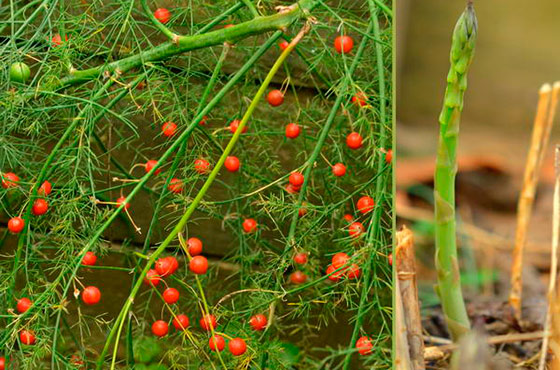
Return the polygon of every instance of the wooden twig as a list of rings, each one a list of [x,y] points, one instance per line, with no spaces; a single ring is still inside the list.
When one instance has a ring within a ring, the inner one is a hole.
[[[404,315],[403,304],[398,279],[396,279],[394,285],[395,307],[394,330],[396,349],[394,362],[395,370],[405,370],[412,369],[412,365],[410,357],[406,326]]]
[[[397,278],[399,285],[402,302],[403,312],[409,349],[410,358],[413,370],[421,370],[425,369],[424,362],[424,345],[422,333],[422,325],[418,297],[415,256],[412,231],[404,225],[401,230],[396,233],[397,247],[395,253],[395,262]]]
[[[550,333],[551,319],[552,308],[556,300],[555,296],[557,275],[558,261],[558,256],[560,220],[560,145],[556,145],[555,154],[555,183],[553,200],[552,231],[552,238],[551,263],[548,293],[548,304],[544,328],[545,333]],[[548,336],[545,336],[542,345],[540,360],[539,365],[539,370],[544,370],[547,355],[548,345]]]
[[[539,91],[539,99],[534,124],[530,148],[526,164],[522,190],[519,196],[517,218],[517,225],[514,248],[512,257],[511,284],[511,290],[509,296],[509,303],[513,309],[515,318],[521,321],[523,249],[526,243],[528,226],[531,216],[538,179],[542,154],[548,143],[548,137],[551,129],[547,126],[552,124],[552,119],[549,119],[551,113],[549,109],[552,95],[552,89],[550,84],[544,84]]]

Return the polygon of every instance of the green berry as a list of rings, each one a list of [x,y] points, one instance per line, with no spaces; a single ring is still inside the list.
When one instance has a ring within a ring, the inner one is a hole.
[[[24,83],[29,79],[30,75],[31,74],[30,69],[25,63],[21,62],[16,62],[11,65],[10,70],[10,80],[14,82]]]

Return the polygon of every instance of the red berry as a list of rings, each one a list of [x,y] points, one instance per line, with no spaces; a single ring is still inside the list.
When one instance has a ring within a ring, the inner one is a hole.
[[[233,24],[227,24],[222,28],[226,29],[230,28],[234,26]]]
[[[155,269],[160,276],[164,277],[170,274],[172,269],[171,264],[171,260],[166,257],[162,258],[159,258],[155,263]]]
[[[335,272],[333,272],[337,270],[331,265],[330,264],[327,268],[326,273],[328,276],[329,274],[328,279],[335,282],[340,280],[342,273],[342,271]],[[329,275],[330,274],[332,275]]]
[[[259,314],[252,316],[249,321],[250,325],[253,329],[253,330],[260,331],[264,330],[266,328],[268,321],[266,316],[262,314]]]
[[[6,361],[4,357],[0,357],[0,370],[5,370],[6,366]]]
[[[156,320],[152,325],[152,333],[157,336],[160,337],[167,335],[168,331],[168,323],[162,320]]]
[[[340,252],[335,254],[332,258],[332,265],[334,269],[338,269],[346,265],[348,262],[350,258],[346,253]]]
[[[205,256],[195,256],[190,260],[189,265],[190,270],[194,273],[200,275],[200,274],[204,274],[207,272],[208,266],[208,262]]]
[[[246,351],[247,347],[245,342],[243,339],[239,338],[234,338],[229,341],[228,346],[228,347],[230,351],[234,356],[238,356],[243,355]]]
[[[160,22],[164,24],[166,24],[170,19],[171,14],[168,9],[164,8],[158,8],[154,13],[155,18]]]
[[[296,284],[300,284],[304,283],[307,279],[307,278],[306,274],[301,271],[297,270],[290,275],[290,279],[292,283]]]
[[[145,169],[146,173],[148,173],[157,165],[158,161],[156,160],[148,160],[145,165]],[[158,175],[161,171],[161,169],[159,168],[155,170],[155,174]]]
[[[24,229],[25,223],[22,217],[17,216],[19,217],[14,217],[9,220],[8,223],[8,228],[10,232],[15,233],[19,233]]]
[[[175,257],[171,256],[161,258],[156,261],[155,265],[155,269],[157,272],[161,277],[165,277],[172,274],[176,271],[179,266],[178,262]]]
[[[207,116],[203,116],[203,118],[199,121],[199,125],[201,126],[205,126],[207,123],[207,118],[208,118]]]
[[[232,172],[236,172],[239,170],[240,166],[240,162],[238,158],[234,156],[228,156],[225,161],[224,164],[224,165],[228,171]]]
[[[355,104],[361,106],[365,106],[367,103],[367,97],[362,91],[359,92],[351,98],[351,101]]]
[[[26,345],[31,345],[35,344],[36,340],[36,338],[34,332],[30,330],[29,330],[24,329],[20,331],[20,336],[19,334],[20,340],[21,342]]]
[[[38,194],[40,195],[47,196],[51,193],[52,189],[52,186],[50,182],[45,180],[38,190]]]
[[[30,308],[32,304],[31,300],[25,297],[18,300],[17,301],[16,309],[19,313],[23,313],[25,312]]]
[[[184,330],[188,328],[190,324],[189,319],[185,314],[179,314],[173,319],[172,323],[176,330]]]
[[[393,152],[392,154],[392,149],[388,149],[386,152],[385,157],[385,161],[388,165],[389,164],[392,162]]]
[[[124,209],[129,209],[130,205],[130,204],[126,202],[126,197],[122,196],[118,198],[116,202],[118,204],[115,206],[119,207],[124,204]]]
[[[15,174],[11,172],[7,172],[9,173],[5,173],[1,174],[2,180],[2,187],[5,189],[9,188],[16,187],[18,182],[20,181],[20,178]]]
[[[349,227],[349,235],[354,238],[358,238],[364,231],[364,227],[362,223],[358,222],[353,222]]]
[[[270,91],[267,96],[267,100],[270,105],[274,107],[278,106],[282,104],[284,100],[284,94],[279,90],[275,89]]]
[[[374,202],[373,198],[372,198],[368,196],[362,196],[358,201],[356,207],[357,205],[357,209],[362,213],[365,214],[372,211],[374,207],[375,202]]]
[[[303,264],[307,263],[307,253],[303,253],[297,253],[294,257],[293,259],[295,263],[303,265]]]
[[[168,304],[172,304],[176,303],[179,299],[180,294],[178,290],[174,288],[166,288],[163,293],[163,297],[164,301]]]
[[[57,33],[53,36],[51,41],[52,41],[53,46],[60,46],[62,43],[62,39],[61,35]],[[68,41],[68,37],[69,36],[65,35],[65,41]]]
[[[182,192],[183,188],[183,183],[180,179],[174,178],[172,179],[171,179],[168,186],[168,190],[172,192],[177,194]]]
[[[97,258],[97,257],[93,252],[87,251],[82,260],[82,265],[90,266],[95,265]]]
[[[217,325],[217,321],[215,316],[211,314],[207,314],[202,317],[199,322],[201,328],[207,331],[211,331],[212,329],[216,329]]]
[[[82,295],[82,301],[87,305],[92,305],[97,304],[100,300],[101,296],[101,292],[100,291],[97,287],[93,286],[88,286],[83,290]]]
[[[221,352],[225,347],[225,341],[223,337],[219,335],[213,335],[209,340],[209,347],[212,351],[216,351],[216,349]]]
[[[245,219],[242,225],[245,232],[247,233],[251,233],[256,231],[258,226],[256,221],[254,219],[250,218],[249,219]]]
[[[36,199],[34,203],[33,202],[32,211],[33,215],[38,216],[45,214],[48,210],[48,204],[44,199],[38,198],[40,199]]]
[[[352,132],[347,136],[346,141],[348,147],[353,150],[358,149],[362,146],[362,140],[363,142],[362,136],[358,133],[356,132]]]
[[[289,45],[289,44],[286,40],[284,40],[282,41],[277,45],[283,50],[285,50]]]
[[[155,269],[149,269],[143,282],[147,285],[157,286],[160,282],[161,281],[161,277],[157,272]]]
[[[349,268],[346,274],[349,279],[358,279],[361,275],[361,271],[360,267],[356,264],[352,264]]]
[[[346,171],[346,167],[345,165],[341,163],[338,163],[332,166],[332,171],[334,175],[334,176],[341,177],[345,175]]]
[[[288,183],[286,186],[286,191],[290,194],[294,194],[299,193],[299,192],[301,189],[301,187],[292,185],[293,184]]]
[[[392,253],[390,254],[389,254],[387,258],[388,258],[389,265],[392,266],[393,264],[393,257]]]
[[[171,269],[169,274],[171,275],[172,274],[179,268],[179,264],[176,258],[172,256],[170,256],[166,258],[170,261]]]
[[[339,36],[335,38],[334,42],[334,46],[336,50],[339,54],[342,53],[349,53],[352,49],[354,45],[353,39],[349,36],[344,35],[346,36]]]
[[[372,353],[373,344],[372,343],[370,339],[366,336],[362,336],[357,340],[356,344],[356,348],[357,348],[360,355],[367,355]]]
[[[304,182],[304,175],[298,172],[294,172],[290,174],[289,179],[290,184],[291,184],[296,187],[300,187]]]
[[[229,128],[232,133],[235,133],[237,130],[240,124],[240,121],[236,119],[230,122]],[[243,128],[241,132],[244,133],[248,132],[247,131],[247,123]]]
[[[294,123],[289,123],[285,128],[285,134],[287,138],[294,139],[298,137],[300,133],[300,127],[298,124]]]
[[[203,245],[201,240],[195,237],[192,237],[187,240],[188,252],[191,256],[195,256],[199,255],[202,251]]]
[[[345,214],[343,217],[345,221],[346,221],[350,223],[353,221],[353,216],[349,214]]]
[[[162,127],[162,131],[165,136],[168,137],[175,135],[177,127],[177,125],[173,122],[165,122]]]
[[[204,159],[196,159],[194,162],[194,167],[196,172],[200,174],[204,174],[208,173],[210,165],[208,161]]]
[[[298,210],[298,217],[302,217],[306,215],[304,214],[307,214],[307,207],[306,209],[305,204],[307,203],[303,202],[301,207]]]
[[[74,365],[80,367],[78,368],[83,368],[80,366],[85,364],[84,363],[83,361],[78,355],[74,354],[70,357],[70,362]]]

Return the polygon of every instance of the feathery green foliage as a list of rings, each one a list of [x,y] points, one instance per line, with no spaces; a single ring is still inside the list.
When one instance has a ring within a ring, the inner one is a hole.
[[[59,0],[14,1],[0,6],[0,174],[15,173],[21,178],[15,187],[0,188],[1,221],[21,215],[26,228],[16,236],[4,229],[0,238],[0,353],[20,369],[85,367],[114,368],[288,368],[296,360],[300,368],[389,368],[391,359],[391,272],[386,259],[391,247],[392,166],[384,157],[392,145],[391,108],[392,25],[391,4],[372,0],[364,4],[315,0],[302,0],[297,3],[239,1],[183,1],[170,4],[121,0],[83,2]],[[241,337],[248,343],[247,354],[237,357],[208,350],[209,333],[201,330],[198,321],[207,311],[219,318],[216,332],[226,338]],[[361,269],[361,277],[331,282],[324,273],[333,253],[345,251]],[[155,259],[174,255],[180,263],[178,271],[154,288],[141,284]],[[210,265],[208,273],[198,276],[189,271],[183,240],[199,236]],[[152,322],[162,319],[170,324],[170,334],[159,340],[159,350],[150,345]],[[89,284],[101,288],[101,303],[86,307],[78,295]],[[350,54],[338,54],[332,46],[335,36],[350,34],[356,43]],[[296,169],[306,176],[299,195],[286,192],[287,177]],[[343,214],[350,213],[366,227],[360,238],[350,238]],[[21,61],[31,68],[30,78],[22,83],[10,78],[10,66]],[[273,108],[261,97],[273,88],[286,89],[285,103]],[[263,332],[252,331],[248,319],[259,312],[269,316],[270,326]],[[371,337],[373,354],[359,357],[355,346],[358,336]],[[164,27],[145,11],[167,6],[172,18]],[[356,200],[366,194],[376,201],[373,211],[362,215],[356,208]],[[163,285],[179,289],[180,302],[167,306],[162,299]],[[365,140],[362,149],[350,150],[344,142],[351,131],[359,132]],[[229,151],[241,160],[241,169],[233,174],[221,167]],[[278,42],[292,39],[307,25],[311,27],[295,47],[282,52]],[[170,323],[181,312],[190,318],[190,329],[178,333]],[[293,121],[303,128],[298,139],[286,139],[283,127]],[[33,216],[32,204],[41,197],[50,205],[46,215]],[[227,127],[235,118],[248,126],[247,133],[233,135]],[[24,313],[15,312],[16,298],[29,297],[34,304]],[[250,216],[260,224],[256,233],[243,233],[242,221]],[[333,177],[330,165],[345,162],[349,172],[342,178]],[[18,337],[22,329],[34,331],[36,344],[24,345]],[[211,173],[197,173],[193,164],[199,157],[209,161]],[[291,284],[289,275],[299,269],[309,277],[303,285]],[[162,135],[162,124],[175,121],[178,133],[168,138]],[[81,266],[82,258],[88,250],[99,256],[95,266]],[[298,267],[292,259],[296,252],[308,252],[308,263]],[[46,179],[53,184],[53,192],[45,197],[38,189]],[[178,194],[168,190],[172,179],[180,179],[184,187]],[[366,106],[352,103],[351,98],[362,93],[368,97]],[[158,160],[156,168],[144,172],[146,160]],[[114,203],[122,195],[131,208]]]

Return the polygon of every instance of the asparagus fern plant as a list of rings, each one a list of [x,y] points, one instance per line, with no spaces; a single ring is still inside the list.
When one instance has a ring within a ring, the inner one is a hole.
[[[391,4],[372,0],[353,6],[305,0],[292,4],[244,1],[178,2],[169,7],[171,19],[163,24],[152,14],[163,2],[124,0],[83,2],[63,0],[34,0],[0,5],[0,176],[0,222],[21,217],[25,226],[19,233],[4,227],[0,236],[0,354],[12,367],[24,369],[109,368],[287,368],[298,362],[304,368],[373,366],[390,367],[391,273],[386,258],[390,252],[392,224],[391,205],[391,74],[392,19]],[[360,270],[335,282],[324,272],[334,252],[345,251]],[[161,257],[176,257],[178,270],[153,287],[144,283]],[[188,238],[200,237],[210,269],[201,275],[193,273]],[[209,339],[216,334],[230,343],[236,337],[244,340],[248,347],[244,355],[209,350]],[[349,53],[337,53],[332,40],[341,35],[351,35],[356,44]],[[86,286],[98,286],[102,296],[96,305],[84,305],[82,295]],[[298,193],[285,191],[289,175],[296,170],[306,178]],[[22,62],[31,67],[29,79],[10,78],[10,65]],[[281,106],[272,107],[262,98],[275,87],[287,97]],[[365,227],[360,237],[350,237],[345,212]],[[355,201],[365,194],[376,200],[370,213],[357,210]],[[354,131],[364,138],[361,149],[348,149],[345,136]],[[170,325],[167,335],[155,338],[150,327],[159,319]],[[263,331],[252,330],[250,319],[263,313],[269,322]],[[242,167],[232,174],[223,168],[229,156],[238,156]],[[200,327],[202,315],[215,315],[218,324],[207,331]],[[187,330],[175,330],[172,323],[183,313],[191,320]],[[296,139],[286,138],[285,126],[294,121],[302,130]],[[168,304],[163,293],[168,286],[180,291],[179,301]],[[332,174],[331,165],[344,162],[349,172],[341,179]],[[374,347],[361,357],[358,338],[367,337]],[[34,205],[39,198],[48,202],[48,212],[38,216]],[[242,222],[250,217],[257,222],[256,232],[245,233]],[[290,275],[297,270],[308,276],[304,283],[291,282]],[[17,309],[17,300],[28,297],[32,305],[21,313]],[[161,127],[172,121],[177,127],[165,136]],[[83,266],[89,252],[97,256],[96,264]],[[293,262],[297,253],[306,253],[307,264]],[[201,159],[210,163],[207,172],[194,163]],[[52,183],[52,193],[45,193],[44,182]]]

